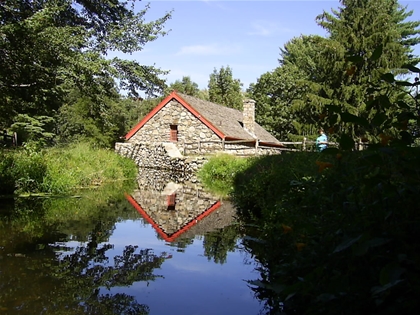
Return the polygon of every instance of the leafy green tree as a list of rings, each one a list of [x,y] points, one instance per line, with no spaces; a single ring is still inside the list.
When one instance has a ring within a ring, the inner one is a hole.
[[[238,231],[236,226],[228,226],[223,229],[207,233],[204,237],[203,245],[204,247],[204,254],[207,258],[209,262],[212,258],[215,263],[224,264],[226,261],[228,252],[234,252],[236,243],[239,237],[238,235]]]
[[[164,80],[159,77],[167,72],[151,66],[145,66],[136,61],[124,60],[120,58],[107,58],[107,52],[112,51],[131,53],[141,50],[146,43],[166,34],[164,27],[165,22],[172,16],[167,12],[163,17],[151,22],[145,22],[145,15],[149,8],[149,4],[136,14],[133,6],[129,7],[128,3],[115,0],[98,1],[94,0],[56,0],[52,1],[6,0],[0,3],[0,93],[0,127],[9,127],[19,114],[31,117],[40,116],[54,117],[61,106],[69,89],[78,88],[82,95],[94,99],[112,95],[120,89],[127,90],[130,95],[137,96],[141,90],[149,95],[162,92],[165,85]]]
[[[292,107],[294,102],[298,101],[302,96],[302,89],[299,85],[303,75],[302,71],[293,65],[287,66],[279,67],[270,72],[265,73],[259,78],[255,84],[251,84],[248,90],[248,96],[256,101],[256,121],[267,130],[279,139],[284,140],[292,140],[298,132],[302,132],[302,128]]]
[[[243,98],[241,89],[242,85],[239,79],[233,79],[232,69],[228,65],[226,68],[222,66],[220,70],[217,72],[216,67],[210,77],[208,85],[209,101],[216,103],[232,108],[238,109],[242,110],[242,102]]]
[[[173,83],[169,85],[168,90],[170,93],[172,90],[176,90],[178,92],[192,96],[198,96],[200,91],[197,83],[193,82],[189,76],[184,76],[181,80],[177,80]]]
[[[86,141],[101,147],[112,147],[113,145],[124,132],[124,117],[117,102],[109,98],[98,104],[87,97],[80,97],[72,103],[65,103],[59,110],[57,121],[58,122],[57,133],[59,142],[63,143],[67,143],[81,140]]]
[[[312,135],[316,134],[319,127],[324,123],[320,117],[324,116],[325,106],[332,104],[332,97],[334,89],[334,85],[337,80],[335,76],[334,68],[335,64],[328,61],[328,56],[337,56],[337,63],[344,59],[344,53],[338,42],[315,35],[303,36],[293,38],[281,50],[281,58],[279,61],[282,68],[290,68],[299,73],[299,77],[294,81],[295,88],[300,92],[299,96],[291,100],[291,111],[296,118],[294,124],[297,135]]]

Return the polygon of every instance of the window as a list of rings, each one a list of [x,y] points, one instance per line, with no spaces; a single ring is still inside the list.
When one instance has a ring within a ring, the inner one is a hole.
[[[177,125],[170,125],[170,141],[175,142],[179,141],[178,140],[178,130]]]
[[[167,196],[167,210],[175,210],[176,198],[176,194],[172,194]]]

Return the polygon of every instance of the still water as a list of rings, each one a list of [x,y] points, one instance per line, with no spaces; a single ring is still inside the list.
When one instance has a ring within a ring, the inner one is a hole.
[[[257,278],[256,263],[243,248],[242,241],[246,234],[242,224],[235,218],[235,210],[231,204],[206,192],[194,178],[181,178],[177,175],[141,169],[138,183],[133,187],[114,186],[94,191],[81,192],[79,196],[71,198],[24,198],[12,200],[0,199],[0,314],[147,314],[156,315],[179,314],[186,315],[259,314],[262,307],[246,281]]]

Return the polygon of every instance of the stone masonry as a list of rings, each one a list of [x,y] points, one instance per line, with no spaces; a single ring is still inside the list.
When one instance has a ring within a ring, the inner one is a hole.
[[[116,152],[124,156],[134,159],[139,167],[168,169],[178,172],[194,172],[200,168],[207,160],[206,156],[222,152],[239,156],[246,156],[272,154],[277,154],[281,152],[280,150],[272,147],[265,148],[256,146],[254,142],[242,143],[236,143],[224,142],[210,129],[192,114],[176,100],[174,98],[152,117],[125,143],[116,143],[115,148]],[[177,141],[170,142],[170,125],[177,125]],[[246,126],[253,131],[253,126],[250,121],[255,117],[249,117],[245,113],[243,122],[247,121]],[[250,107],[249,112],[253,110],[254,102],[249,102],[243,105]]]

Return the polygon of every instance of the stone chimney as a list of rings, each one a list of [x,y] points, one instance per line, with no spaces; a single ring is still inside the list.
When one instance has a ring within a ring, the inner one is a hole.
[[[243,102],[243,127],[254,136],[255,136],[255,100],[249,99],[245,99]]]

